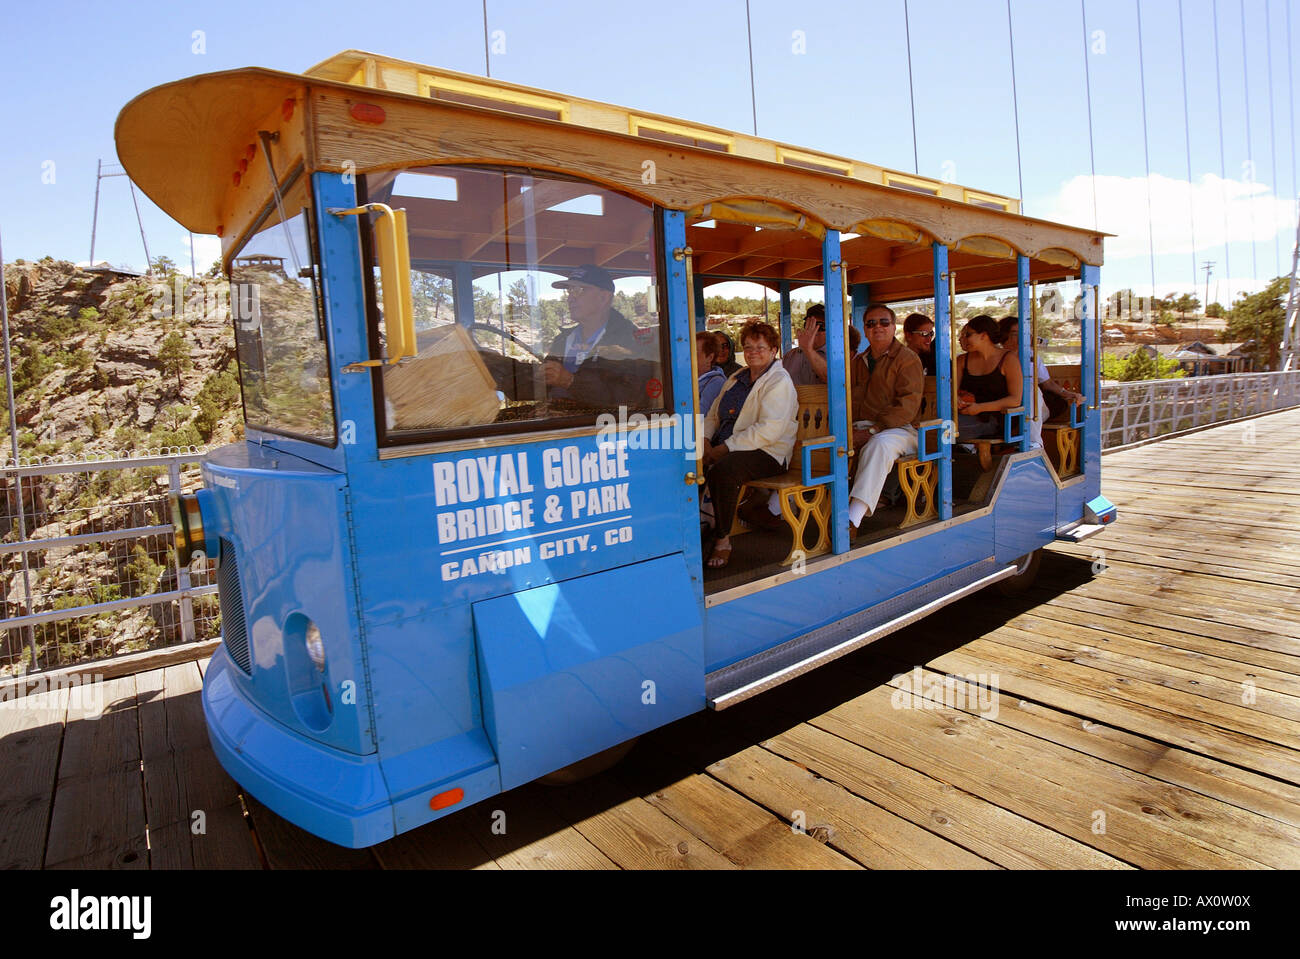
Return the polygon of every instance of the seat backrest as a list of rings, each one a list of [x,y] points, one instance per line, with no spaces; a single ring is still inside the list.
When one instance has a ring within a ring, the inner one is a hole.
[[[1071,365],[1047,365],[1047,371],[1050,378],[1058,384],[1073,391],[1080,391],[1081,379],[1081,367],[1078,363]]]
[[[801,445],[804,440],[825,436],[830,433],[829,424],[828,393],[825,385],[796,385],[799,406],[796,416],[797,427],[796,442]]]
[[[814,440],[830,435],[828,396],[827,387],[822,384],[796,386],[798,400],[796,441],[791,455],[790,468],[795,469],[801,468],[800,450],[804,442]],[[815,474],[821,475],[830,469],[830,450],[814,450],[811,463]]]
[[[920,412],[920,418],[922,422],[938,417],[937,390],[937,376],[926,376],[924,385],[923,400]]]

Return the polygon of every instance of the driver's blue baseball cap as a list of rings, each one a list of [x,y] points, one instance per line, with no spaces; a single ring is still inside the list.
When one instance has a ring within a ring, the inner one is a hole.
[[[565,279],[553,282],[553,288],[568,289],[572,283],[579,282],[611,292],[615,290],[614,282],[610,273],[601,267],[589,264],[578,268]]]

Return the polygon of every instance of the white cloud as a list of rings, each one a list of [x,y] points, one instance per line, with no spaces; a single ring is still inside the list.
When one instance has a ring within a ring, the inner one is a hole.
[[[198,275],[203,275],[215,261],[221,257],[221,239],[213,235],[193,234],[194,267]],[[180,270],[185,273],[189,273],[190,263],[190,234],[182,231],[179,235],[178,244],[173,248],[174,252],[170,254]]]
[[[1279,231],[1289,238],[1296,229],[1296,205],[1292,199],[1275,195],[1266,185],[1205,175],[1195,182],[1153,174],[1150,178],[1150,215],[1148,211],[1147,177],[1097,176],[1097,227],[1116,236],[1105,240],[1106,261],[1151,255],[1148,222],[1152,223],[1156,255],[1210,251],[1226,242],[1272,244]],[[1064,182],[1056,195],[1048,199],[1043,207],[1034,207],[1033,214],[1049,220],[1092,228],[1094,222],[1091,177],[1082,174]],[[1192,217],[1195,225],[1193,248]]]

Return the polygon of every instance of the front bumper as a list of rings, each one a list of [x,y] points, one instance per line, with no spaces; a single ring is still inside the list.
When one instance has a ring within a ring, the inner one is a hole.
[[[202,701],[213,750],[227,772],[263,804],[294,824],[341,846],[360,848],[379,843],[395,835],[392,807],[380,767],[379,754],[357,755],[330,748],[298,735],[267,716],[243,695],[236,677],[239,673],[222,645],[214,654],[205,675]]]

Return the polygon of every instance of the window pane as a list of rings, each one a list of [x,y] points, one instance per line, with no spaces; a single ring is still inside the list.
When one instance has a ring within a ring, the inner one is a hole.
[[[274,222],[251,237],[231,265],[231,296],[246,423],[330,442],[335,434],[327,353],[318,314],[312,246],[307,229],[308,210],[304,209],[284,223]]]
[[[367,197],[407,211],[418,356],[383,372],[387,429],[423,439],[428,431],[515,425],[522,428],[589,423],[601,412],[662,410],[667,402],[657,304],[654,218],[651,206],[588,183],[518,171],[455,167],[431,167],[369,178]]]

